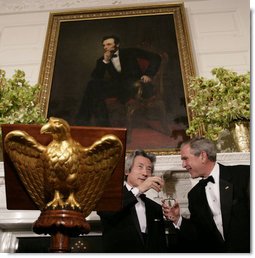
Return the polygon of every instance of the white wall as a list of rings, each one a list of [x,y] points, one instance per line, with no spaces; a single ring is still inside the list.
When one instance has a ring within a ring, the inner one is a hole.
[[[218,66],[223,66],[234,70],[241,73],[250,70],[250,24],[249,1],[247,0],[242,1],[238,0],[227,1],[229,0],[218,1],[208,0],[210,1],[192,2],[185,3],[186,6],[190,24],[191,36],[194,47],[195,58],[198,66],[198,73],[202,75],[207,75],[212,68]]]
[[[238,72],[245,72],[250,69],[250,9],[248,0],[201,0],[199,1],[189,0],[184,1],[196,69],[198,74],[206,76],[210,76],[211,67],[222,66],[233,69]],[[10,1],[0,0],[0,68],[5,69],[9,77],[17,67],[22,69],[26,72],[28,80],[32,83],[36,83],[38,80],[49,16],[49,12],[83,8],[96,8],[132,5],[137,5],[155,3],[168,3],[174,1],[126,0],[121,1],[107,0],[103,1],[95,0],[64,0],[60,1],[54,0],[8,0]]]

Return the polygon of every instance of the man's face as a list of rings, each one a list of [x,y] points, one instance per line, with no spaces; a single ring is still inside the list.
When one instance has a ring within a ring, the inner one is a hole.
[[[182,167],[186,169],[190,174],[192,178],[196,178],[202,176],[203,170],[203,161],[202,154],[201,154],[198,156],[196,156],[190,152],[192,151],[189,145],[187,144],[188,145],[184,145],[181,149],[181,153]]]
[[[109,38],[109,39],[104,40],[102,44],[104,49],[104,52],[109,51],[113,53],[117,51],[119,46],[120,45],[116,45],[113,38]]]
[[[132,186],[135,187],[139,186],[142,183],[146,180],[146,178],[152,175],[152,164],[150,160],[149,159],[142,156],[136,156],[131,170],[130,173],[126,174],[128,175],[127,179],[127,183]]]

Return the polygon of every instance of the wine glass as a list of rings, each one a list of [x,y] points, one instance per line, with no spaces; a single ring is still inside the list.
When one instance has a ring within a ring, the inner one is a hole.
[[[164,185],[161,192],[161,202],[162,202],[166,203],[169,207],[173,207],[176,201],[176,195],[175,188],[173,188],[172,184],[168,184],[172,182],[168,182],[169,180],[167,178],[167,173],[165,176],[164,174],[162,178],[164,181]]]
[[[153,197],[153,198],[157,200],[161,200],[162,198],[161,199],[161,194],[159,194],[163,191],[162,190],[159,192],[157,192],[157,195]],[[164,180],[163,175],[164,177],[164,172],[160,172],[155,176],[159,176],[162,180]]]
[[[162,199],[161,197],[162,202],[166,203],[169,207],[173,207],[176,201],[176,194],[174,193],[170,193],[165,191],[165,193],[163,190]]]

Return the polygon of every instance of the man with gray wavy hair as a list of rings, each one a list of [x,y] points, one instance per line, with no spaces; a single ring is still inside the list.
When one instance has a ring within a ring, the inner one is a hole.
[[[123,206],[121,210],[117,212],[98,212],[103,226],[103,240],[104,252],[133,253],[157,253],[166,252],[166,241],[164,220],[161,205],[146,197],[145,194],[149,189],[153,189],[158,192],[160,191],[163,185],[163,180],[157,176],[153,176],[155,161],[156,163],[156,157],[153,153],[148,153],[143,150],[135,150],[135,151],[127,155],[125,166],[125,179],[123,191]]]

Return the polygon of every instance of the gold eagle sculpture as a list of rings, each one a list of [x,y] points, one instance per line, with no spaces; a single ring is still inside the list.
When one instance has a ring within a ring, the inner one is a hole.
[[[97,202],[102,196],[106,184],[109,180],[122,154],[123,146],[119,138],[110,134],[104,136],[88,147],[84,147],[72,138],[69,124],[63,119],[51,117],[47,123],[41,127],[40,134],[52,134],[52,141],[46,146],[42,145],[26,132],[15,130],[8,133],[4,140],[5,149],[12,161],[26,189],[33,200],[40,210],[49,209],[78,209],[87,217],[95,207]]]

